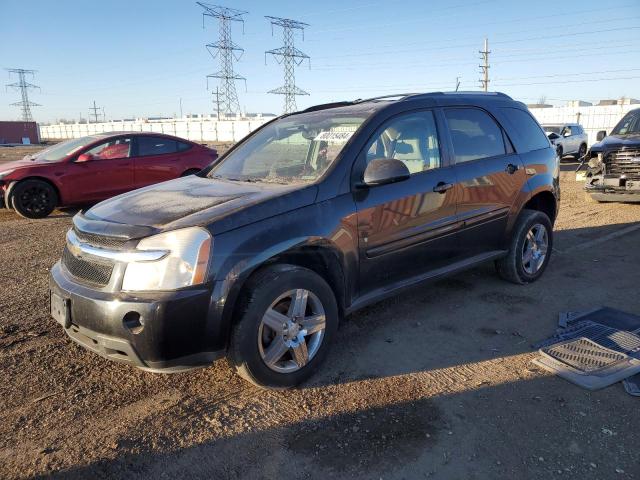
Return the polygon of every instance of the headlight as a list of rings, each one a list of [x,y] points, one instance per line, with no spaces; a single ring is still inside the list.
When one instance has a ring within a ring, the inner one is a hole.
[[[140,240],[137,250],[166,250],[167,254],[161,260],[132,262],[127,265],[123,281],[122,289],[129,291],[174,290],[179,288],[203,283],[206,279],[212,240],[208,231],[199,227],[192,227],[160,234]]]
[[[1,172],[0,173],[0,179],[2,179],[4,178],[10,174],[14,172],[14,170],[9,170]]]

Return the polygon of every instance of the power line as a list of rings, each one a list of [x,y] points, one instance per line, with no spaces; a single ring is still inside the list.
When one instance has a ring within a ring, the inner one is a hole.
[[[21,92],[21,101],[10,104],[12,106],[16,106],[21,107],[22,113],[22,120],[25,122],[33,122],[33,117],[31,111],[31,106],[42,106],[39,104],[29,101],[28,94],[28,90],[32,88],[34,89],[39,87],[26,81],[26,75],[31,75],[33,79],[36,70],[16,69],[6,69],[11,76],[12,73],[18,75],[18,81],[14,83],[5,85]]]
[[[209,16],[219,20],[219,41],[205,45],[213,58],[220,57],[220,70],[213,74],[207,75],[207,79],[215,78],[220,80],[220,86],[218,103],[224,115],[240,113],[240,106],[235,84],[235,80],[242,80],[246,82],[246,78],[235,73],[233,63],[239,60],[245,50],[232,41],[231,28],[233,22],[242,23],[244,32],[244,21],[243,16],[249,12],[216,5],[212,5],[196,2],[204,9],[203,16],[203,29],[204,27],[204,17]]]
[[[301,30],[304,39],[304,29],[308,24],[295,20],[278,17],[265,16],[271,22],[272,32],[275,25],[283,28],[283,46],[275,49],[269,50],[265,52],[265,65],[267,55],[272,55],[276,61],[284,66],[284,85],[275,89],[269,91],[268,93],[284,95],[285,99],[284,106],[284,113],[290,113],[297,110],[296,101],[295,97],[299,95],[309,95],[309,93],[301,89],[295,85],[295,67],[310,57],[294,46],[294,35],[296,30]]]

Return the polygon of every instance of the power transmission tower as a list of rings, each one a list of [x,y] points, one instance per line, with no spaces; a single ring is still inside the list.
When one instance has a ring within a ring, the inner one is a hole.
[[[304,28],[309,25],[295,20],[270,16],[265,17],[271,21],[272,31],[273,35],[273,25],[282,27],[283,31],[284,46],[276,49],[269,50],[265,52],[265,65],[267,53],[272,55],[279,64],[283,64],[284,68],[284,85],[268,92],[274,94],[280,94],[285,96],[284,113],[290,113],[297,110],[295,97],[299,95],[310,95],[306,92],[295,85],[295,66],[299,65],[306,59],[311,58],[294,46],[294,35],[296,30],[301,30],[304,40]]]
[[[483,60],[483,64],[480,65],[480,73],[484,76],[480,80],[481,88],[486,92],[488,91],[489,79],[489,67],[490,69],[489,60],[489,54],[491,53],[488,48],[488,40],[489,39],[485,38],[484,45],[484,50],[478,52],[482,55],[481,60]]]
[[[88,108],[94,112],[89,116],[93,115],[94,119],[94,123],[98,123],[98,112],[100,109],[100,107],[97,107],[95,100],[93,102],[93,107]]]
[[[216,73],[207,75],[207,83],[209,78],[215,78],[220,80],[219,104],[223,114],[234,114],[240,112],[239,102],[235,84],[235,80],[242,80],[246,82],[246,78],[235,74],[233,62],[239,60],[244,50],[232,41],[231,34],[232,22],[242,22],[244,34],[244,21],[243,16],[249,12],[197,2],[204,10],[203,15],[203,29],[204,27],[204,17],[209,16],[219,20],[219,41],[205,45],[213,58],[220,57],[220,70]]]
[[[11,74],[18,74],[18,81],[14,83],[5,85],[16,90],[20,90],[21,94],[21,101],[19,102],[12,103],[11,106],[16,106],[21,107],[22,113],[22,120],[25,122],[32,122],[33,120],[30,106],[42,106],[39,104],[29,101],[28,96],[28,90],[31,88],[41,88],[26,81],[26,75],[30,75],[33,77],[36,71],[35,70],[17,69],[5,69]]]

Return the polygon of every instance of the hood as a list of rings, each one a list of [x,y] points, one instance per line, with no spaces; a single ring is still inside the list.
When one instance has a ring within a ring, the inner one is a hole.
[[[198,225],[212,225],[212,230],[219,233],[311,204],[315,199],[318,188],[314,185],[284,185],[261,183],[238,182],[200,177],[192,175],[130,192],[99,203],[84,214],[86,219],[149,228],[156,232]]]
[[[37,160],[33,161],[25,157],[25,158],[0,164],[0,173],[9,170],[14,170],[24,168],[30,168],[36,166],[46,164],[51,166],[52,162],[38,162]]]
[[[592,151],[598,151],[618,149],[624,147],[640,148],[640,134],[631,134],[627,135],[610,135],[606,137],[601,141],[595,144],[591,148]]]

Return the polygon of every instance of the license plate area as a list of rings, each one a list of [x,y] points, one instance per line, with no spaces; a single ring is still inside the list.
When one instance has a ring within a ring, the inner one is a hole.
[[[626,190],[631,191],[636,191],[640,192],[640,180],[627,180],[626,185]]]
[[[69,328],[71,324],[70,311],[70,300],[62,297],[52,292],[51,291],[50,298],[50,311],[53,318],[65,328]]]

